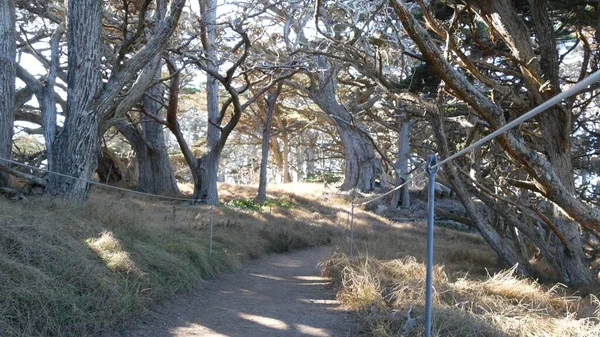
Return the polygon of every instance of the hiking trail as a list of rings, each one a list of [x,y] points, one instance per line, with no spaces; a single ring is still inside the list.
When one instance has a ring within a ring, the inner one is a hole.
[[[358,336],[356,318],[352,313],[345,311],[335,299],[335,291],[330,286],[330,280],[321,276],[316,264],[330,251],[331,247],[318,247],[284,254],[275,254],[252,262],[238,270],[213,279],[194,293],[178,297],[159,307],[152,313],[140,319],[118,335],[130,337],[145,336],[190,336],[235,337],[301,336],[334,337]]]

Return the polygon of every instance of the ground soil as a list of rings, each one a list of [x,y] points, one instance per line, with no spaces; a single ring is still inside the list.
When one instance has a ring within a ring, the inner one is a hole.
[[[321,277],[317,265],[318,261],[327,255],[331,248],[321,247],[285,254],[277,254],[252,262],[240,270],[212,280],[193,294],[178,298],[162,306],[148,316],[142,318],[117,336],[212,336],[216,337],[317,336],[359,336],[356,319],[352,313],[345,311],[335,299],[335,292],[328,279]]]

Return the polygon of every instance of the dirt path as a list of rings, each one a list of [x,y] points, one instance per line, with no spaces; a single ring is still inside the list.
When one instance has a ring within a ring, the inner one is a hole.
[[[319,260],[327,254],[328,248],[321,247],[287,254],[273,255],[254,262],[240,270],[223,276],[212,281],[195,295],[175,301],[158,309],[156,313],[146,318],[130,331],[124,332],[119,336],[212,336],[216,337],[323,336],[356,336],[356,323],[352,315],[340,308],[333,290],[328,287],[329,281],[320,276],[316,266]]]

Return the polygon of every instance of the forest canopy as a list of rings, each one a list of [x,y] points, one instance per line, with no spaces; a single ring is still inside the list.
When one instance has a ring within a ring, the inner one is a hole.
[[[257,200],[264,203],[266,182],[316,181],[339,184],[341,190],[380,194],[406,181],[410,172],[434,152],[442,159],[465,148],[600,69],[600,6],[598,1],[526,0],[415,0],[257,1],[177,0],[101,0],[36,1],[0,0],[0,187],[4,193],[36,191],[79,203],[88,196],[90,179],[161,195],[179,196],[178,179],[193,182],[193,199],[202,204],[219,202],[217,182],[259,183]],[[581,287],[597,286],[597,253],[600,242],[600,120],[597,83],[507,133],[442,167],[438,178],[464,206],[464,214],[452,218],[476,229],[507,265],[517,265],[519,274],[537,276],[541,272],[532,265],[541,261],[566,284]],[[386,201],[393,208],[410,208],[409,185]],[[9,164],[8,159],[46,170],[40,171]]]

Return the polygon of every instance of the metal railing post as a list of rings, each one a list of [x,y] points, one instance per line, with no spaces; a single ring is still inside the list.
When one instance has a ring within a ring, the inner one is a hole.
[[[211,204],[210,209],[210,226],[209,245],[209,255],[212,255],[213,251],[213,237],[214,217],[214,204]]]
[[[434,212],[435,204],[435,176],[439,169],[436,155],[429,155],[427,162],[426,171],[428,174],[428,217],[427,222],[428,226],[427,241],[426,292],[426,302],[425,325],[425,337],[431,337],[432,313],[432,293],[433,289],[432,285],[433,281],[433,254],[434,230],[435,210]]]

